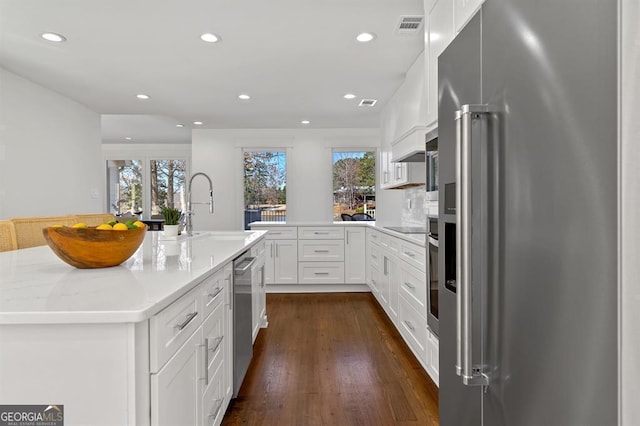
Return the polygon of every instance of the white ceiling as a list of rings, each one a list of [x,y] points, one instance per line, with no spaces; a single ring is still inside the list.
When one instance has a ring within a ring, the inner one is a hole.
[[[103,142],[125,142],[124,137],[131,137],[133,142],[190,142],[191,128],[363,128],[378,127],[380,109],[400,85],[407,70],[423,49],[424,41],[423,30],[407,35],[396,32],[401,15],[423,15],[423,0],[7,0],[0,0],[0,66],[79,102],[103,115]],[[46,30],[62,34],[68,39],[63,43],[50,43],[39,37]],[[355,41],[355,36],[362,31],[374,32],[377,36],[373,42],[363,44]],[[214,44],[202,42],[199,37],[205,31],[221,35],[222,42]],[[379,99],[375,107],[357,107],[362,98]],[[152,99],[141,101],[134,96],[139,93],[149,94]],[[238,100],[239,93],[251,94],[250,101]],[[356,94],[357,99],[345,100],[343,95],[349,92]],[[301,125],[303,118],[312,121],[309,125]],[[176,127],[177,122],[186,124],[182,130]],[[192,125],[197,120],[205,122],[202,126]]]

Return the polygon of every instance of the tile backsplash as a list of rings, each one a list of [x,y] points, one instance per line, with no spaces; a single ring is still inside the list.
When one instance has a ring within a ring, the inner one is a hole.
[[[427,215],[438,215],[438,201],[430,201],[426,199],[425,186],[403,189],[403,202],[401,216],[401,226],[425,226]]]

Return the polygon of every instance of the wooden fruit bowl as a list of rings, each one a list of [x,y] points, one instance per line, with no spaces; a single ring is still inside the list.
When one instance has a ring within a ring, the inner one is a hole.
[[[57,256],[65,262],[77,268],[85,269],[96,268],[102,268],[116,266],[122,263],[134,254],[143,241],[147,228],[133,229],[124,231],[110,230],[98,230],[94,227],[84,228],[60,227],[48,227],[43,229],[43,234],[49,246]]]

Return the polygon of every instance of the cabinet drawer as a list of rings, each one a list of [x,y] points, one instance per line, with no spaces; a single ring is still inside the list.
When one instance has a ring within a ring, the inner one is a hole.
[[[344,262],[298,262],[298,275],[300,284],[339,284],[344,283]]]
[[[427,298],[426,283],[426,273],[404,262],[400,262],[400,281],[401,293],[404,294],[408,302],[410,302],[419,313],[426,318],[427,311],[426,302]]]
[[[376,245],[380,246],[381,242],[382,235],[379,231],[373,230],[367,230],[367,233],[368,243]]]
[[[337,227],[298,227],[298,239],[344,239],[344,227],[335,226]]]
[[[402,242],[400,245],[400,258],[404,260],[422,271],[426,271],[426,253],[425,248],[406,242]]]
[[[165,363],[192,334],[198,327],[202,320],[200,309],[199,296],[199,288],[191,291],[170,305],[162,311],[150,319],[150,354],[151,372],[157,372]]]
[[[216,370],[223,362],[225,350],[225,346],[227,343],[228,337],[225,332],[225,327],[224,316],[226,308],[224,304],[219,304],[203,323],[202,327],[203,339],[203,364],[206,368],[204,379],[205,387],[209,384]]]
[[[257,229],[265,229],[269,231],[265,236],[265,238],[270,240],[279,239],[298,239],[298,234],[297,227],[293,227],[277,226],[279,227],[263,228],[254,228]]]
[[[344,240],[298,240],[298,261],[344,261]]]
[[[224,305],[228,304],[230,287],[231,285],[231,268],[225,268],[217,272],[212,276],[205,280],[200,286],[201,290],[200,295],[201,300],[200,305],[202,308],[202,317],[205,318],[220,304]]]
[[[401,292],[399,299],[399,325],[400,331],[404,339],[424,367],[426,365],[428,330],[426,320],[412,307]]]
[[[250,256],[253,257],[257,258],[265,254],[265,241],[263,240],[253,246],[250,250]]]
[[[202,416],[200,424],[208,426],[220,425],[226,410],[226,403],[224,391],[224,373],[223,375],[224,366],[220,365],[211,377],[209,384],[206,388],[202,397],[201,412],[201,416]]]

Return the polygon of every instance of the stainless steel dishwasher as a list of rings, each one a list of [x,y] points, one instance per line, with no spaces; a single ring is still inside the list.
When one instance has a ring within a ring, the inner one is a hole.
[[[233,261],[234,274],[233,285],[233,366],[234,375],[233,392],[233,397],[236,397],[240,388],[253,355],[252,336],[252,269],[255,263],[255,258],[249,256],[248,252],[245,252]]]

